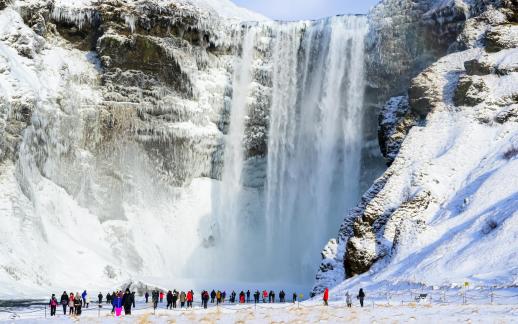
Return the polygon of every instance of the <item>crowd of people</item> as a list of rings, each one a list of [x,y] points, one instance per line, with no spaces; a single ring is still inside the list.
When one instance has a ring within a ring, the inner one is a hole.
[[[144,295],[145,304],[149,303],[149,296],[153,305],[153,309],[157,309],[159,304],[166,300],[166,309],[187,308],[192,308],[195,294],[192,289],[186,292],[174,290],[166,292],[158,290],[152,290],[151,295],[146,291]],[[65,290],[58,301],[54,293],[52,294],[49,304],[51,312],[50,316],[55,316],[58,305],[62,305],[64,315],[72,315],[77,316],[81,315],[83,308],[89,308],[90,302],[89,295],[85,289],[82,294],[76,293],[68,294]],[[114,291],[105,295],[100,292],[97,297],[99,308],[105,302],[113,307],[110,313],[120,316],[123,310],[125,315],[130,315],[132,310],[135,306],[135,291],[131,292],[128,287],[125,291]],[[229,294],[228,302],[232,304],[238,303],[240,304],[251,303],[251,295],[254,299],[254,303],[259,303],[262,297],[262,303],[275,303],[277,294],[272,290],[268,291],[264,289],[261,293],[258,289],[252,294],[250,290],[245,291],[241,290],[238,295],[234,290]],[[202,308],[208,308],[209,303],[218,305],[225,303],[227,296],[226,291],[214,290],[210,292],[203,290],[200,295]],[[357,296],[361,307],[364,305],[365,293],[361,288]],[[325,288],[323,295],[323,299],[324,305],[328,306],[329,294],[329,289]],[[278,295],[278,300],[281,304],[286,302],[286,294],[282,289]],[[352,295],[348,292],[345,294],[347,307],[352,307]],[[297,293],[293,292],[291,300],[294,304],[297,300]]]

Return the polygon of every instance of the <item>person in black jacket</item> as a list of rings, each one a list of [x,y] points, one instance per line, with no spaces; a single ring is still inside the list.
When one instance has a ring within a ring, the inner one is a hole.
[[[149,294],[146,290],[145,297],[145,302],[147,305],[149,297]]]
[[[166,304],[166,309],[171,309],[173,302],[173,293],[170,291],[168,291],[166,296],[167,306]]]
[[[209,302],[214,303],[215,297],[216,297],[216,293],[213,289],[210,295],[211,301]]]
[[[359,293],[357,297],[359,299],[361,307],[363,307],[364,302],[365,294],[362,288],[360,288]]]
[[[98,297],[98,303],[101,304],[102,304],[103,296],[101,292],[99,292]]]
[[[135,300],[135,292],[132,292],[131,295],[132,305],[134,309],[136,307]]]
[[[130,291],[127,288],[122,298],[122,304],[124,309],[125,315],[131,315],[132,300],[132,296]]]
[[[60,302],[61,306],[62,304],[63,310],[64,315],[66,315],[67,305],[68,307],[69,299],[68,295],[65,290],[61,296]]]

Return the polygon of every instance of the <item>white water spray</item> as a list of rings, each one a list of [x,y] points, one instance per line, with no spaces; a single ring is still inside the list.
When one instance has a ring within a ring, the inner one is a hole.
[[[347,209],[353,206],[358,198],[362,136],[362,113],[364,85],[364,39],[367,29],[366,18],[347,16],[331,18],[315,22],[262,25],[251,27],[244,38],[241,62],[237,69],[233,87],[234,97],[230,121],[230,130],[226,139],[225,162],[222,180],[222,194],[220,214],[220,230],[224,228],[224,254],[230,256],[227,260],[254,266],[245,271],[257,280],[282,281],[296,283],[310,283],[319,261],[319,252],[329,237],[334,235]],[[270,94],[269,121],[264,194],[259,194],[254,198],[261,201],[262,207],[254,211],[254,226],[247,226],[243,220],[243,213],[248,213],[249,197],[243,197],[244,188],[242,181],[244,163],[243,138],[246,132],[246,109],[250,94],[250,85],[253,81],[253,55],[264,43],[264,38],[271,38],[266,66],[270,69],[272,89]],[[251,44],[254,37],[257,44],[255,49]]]

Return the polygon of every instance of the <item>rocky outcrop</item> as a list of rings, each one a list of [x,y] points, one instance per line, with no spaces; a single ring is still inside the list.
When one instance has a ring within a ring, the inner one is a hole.
[[[483,80],[483,79],[473,76],[466,75],[460,78],[453,98],[455,105],[460,106],[464,105],[469,106],[474,106],[484,101],[484,99],[487,94],[488,89]]]
[[[382,109],[379,116],[379,143],[381,151],[386,160],[389,165],[393,162],[399,151],[400,147],[410,128],[417,124],[419,119],[419,115],[412,111],[409,104],[408,96],[400,96],[391,98]]]
[[[486,47],[485,47],[488,52],[497,52],[503,49],[517,48],[518,40],[518,26],[513,24],[505,24],[491,27],[487,32],[485,36],[486,42]]]

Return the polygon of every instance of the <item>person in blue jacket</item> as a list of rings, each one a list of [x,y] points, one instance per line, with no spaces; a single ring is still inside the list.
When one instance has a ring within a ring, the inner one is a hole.
[[[87,293],[85,289],[81,295],[83,303],[83,307],[86,307],[86,301]]]

